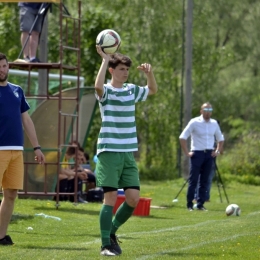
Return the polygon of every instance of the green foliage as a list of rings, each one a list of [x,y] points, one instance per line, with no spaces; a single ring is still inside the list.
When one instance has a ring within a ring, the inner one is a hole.
[[[260,185],[260,160],[258,155],[259,153],[259,144],[260,146],[259,132],[252,132],[251,133],[243,134],[239,140],[237,140],[236,145],[229,149],[224,155],[219,158],[219,163],[221,166],[221,172],[225,175],[229,176],[228,179],[232,178],[234,180],[244,183],[249,184]],[[229,175],[233,176],[231,177]]]
[[[20,51],[20,38],[19,19],[19,15],[17,3],[16,4],[4,3],[0,3],[0,25],[1,29],[0,34],[1,39],[0,48],[1,52],[6,54],[9,60],[11,61],[17,58]]]
[[[181,95],[183,88],[183,73],[184,57],[182,51],[185,46],[185,31],[186,20],[183,20],[183,1],[159,0],[149,0],[137,1],[115,0],[111,2],[100,0],[81,1],[81,16],[82,20],[81,29],[81,74],[85,79],[86,86],[93,86],[101,61],[100,56],[96,53],[95,42],[97,34],[103,29],[111,28],[117,31],[122,39],[121,52],[130,56],[133,61],[129,81],[142,86],[146,84],[146,79],[136,68],[140,63],[147,62],[152,64],[159,89],[158,94],[150,98],[146,102],[137,105],[136,117],[140,149],[136,155],[140,165],[141,176],[145,178],[173,178],[177,176],[179,142],[178,137],[182,129],[181,100]],[[258,132],[260,128],[259,117],[259,102],[260,34],[257,21],[260,17],[260,1],[253,0],[207,1],[194,1],[193,18],[193,52],[192,75],[193,79],[192,94],[192,116],[198,116],[200,105],[206,101],[211,102],[214,108],[213,118],[219,119],[225,138],[226,153],[222,158],[229,158],[229,154],[237,150],[244,137]],[[20,42],[19,19],[17,3],[0,3],[0,13],[1,35],[0,50],[8,55],[9,61],[17,58],[20,51]],[[59,62],[60,29],[58,5],[53,5],[52,13],[48,13],[48,62]],[[88,139],[86,150],[94,152],[100,125],[100,114],[98,110]],[[246,155],[244,160],[243,174],[248,173],[253,176],[257,175],[257,171],[249,162],[252,158],[257,159],[250,154],[250,159]],[[71,15],[76,18],[78,14],[78,1],[65,0],[64,3]],[[64,63],[72,64],[76,63],[76,56],[69,51],[64,52]],[[229,172],[234,159],[226,159],[225,172]],[[72,31],[69,40],[71,44],[78,36]],[[231,170],[232,175],[238,173]],[[67,27],[72,28],[70,22]]]
[[[239,183],[247,185],[252,185],[259,186],[260,184],[260,178],[259,176],[255,176],[250,174],[237,175],[224,173],[225,174],[221,175],[222,179],[222,181],[224,184],[225,185],[231,183]],[[222,164],[221,167],[222,169]]]

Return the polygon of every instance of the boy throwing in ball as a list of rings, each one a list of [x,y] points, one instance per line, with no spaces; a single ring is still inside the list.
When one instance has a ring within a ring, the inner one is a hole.
[[[157,84],[150,64],[144,63],[137,67],[140,71],[144,72],[147,78],[147,86],[142,87],[129,83],[124,83],[128,80],[130,66],[132,62],[130,58],[124,55],[117,53],[110,55],[106,54],[102,51],[101,47],[97,45],[97,51],[101,57],[102,61],[95,83],[96,97],[99,103],[102,121],[100,132],[98,137],[97,150],[98,160],[96,168],[96,174],[97,186],[102,187],[104,191],[104,201],[100,213],[100,227],[102,246],[100,255],[111,256],[120,255],[122,252],[115,234],[119,227],[129,219],[133,212],[139,201],[140,186],[139,175],[133,152],[138,150],[135,116],[135,103],[146,100],[148,95],[154,95],[157,91]],[[123,188],[125,192],[125,202],[120,205],[113,219],[113,208],[117,199],[117,189]],[[111,75],[111,82],[105,85],[105,77],[107,69]]]

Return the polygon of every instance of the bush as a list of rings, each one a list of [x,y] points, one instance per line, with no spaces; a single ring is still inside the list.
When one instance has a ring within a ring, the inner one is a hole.
[[[230,183],[232,182],[235,183],[240,183],[244,184],[253,185],[259,186],[260,184],[260,177],[258,176],[248,175],[246,174],[241,176],[229,174],[223,174],[222,176],[221,174],[222,181],[225,186]]]
[[[140,178],[140,180],[155,180],[153,181],[162,180],[168,180],[173,179],[177,177],[177,173],[175,172],[170,172],[166,169],[162,167],[150,167],[148,168],[143,165],[144,164],[139,164],[138,166]]]
[[[226,176],[229,179],[235,180],[241,183],[257,185],[260,185],[260,159],[259,155],[260,139],[260,133],[248,133],[244,134],[236,144],[234,148],[232,148],[224,153],[224,155],[218,158],[218,164],[221,169],[222,174]]]

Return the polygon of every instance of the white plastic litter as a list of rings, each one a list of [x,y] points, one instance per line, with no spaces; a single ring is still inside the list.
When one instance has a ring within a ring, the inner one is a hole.
[[[35,214],[35,216],[41,216],[45,218],[50,218],[60,221],[61,219],[61,218],[53,216],[47,215],[43,213],[38,213],[40,214]]]

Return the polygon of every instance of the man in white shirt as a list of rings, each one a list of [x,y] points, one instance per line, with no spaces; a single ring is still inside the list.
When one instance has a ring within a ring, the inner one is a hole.
[[[224,139],[217,121],[211,118],[212,113],[213,109],[210,103],[204,103],[201,107],[200,114],[201,112],[201,116],[192,118],[179,137],[181,146],[186,156],[190,157],[190,169],[189,184],[187,194],[187,207],[189,211],[193,211],[193,202],[195,190],[199,179],[200,179],[200,183],[198,192],[197,205],[197,210],[205,210],[204,203],[206,200],[207,184],[212,166],[213,158],[219,155],[222,150]],[[191,151],[188,150],[187,144],[187,140],[191,135]],[[216,138],[217,144],[216,150],[214,148],[214,144]]]

